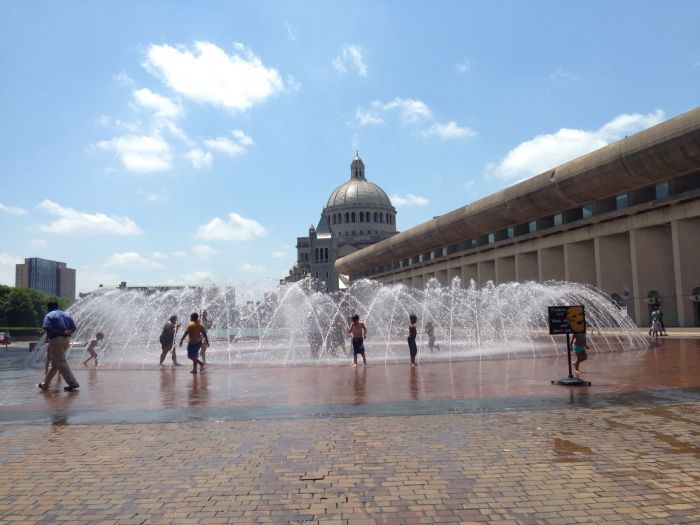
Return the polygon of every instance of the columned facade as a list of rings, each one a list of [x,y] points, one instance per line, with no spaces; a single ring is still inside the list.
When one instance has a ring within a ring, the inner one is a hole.
[[[672,326],[700,326],[700,132],[700,110],[694,110],[493,195],[408,230],[388,240],[337,261],[336,269],[354,279],[365,277],[422,288],[432,276],[444,285],[459,276],[463,286],[520,281],[568,281],[588,284],[605,292],[639,324],[647,324],[651,305],[663,306],[665,323]]]

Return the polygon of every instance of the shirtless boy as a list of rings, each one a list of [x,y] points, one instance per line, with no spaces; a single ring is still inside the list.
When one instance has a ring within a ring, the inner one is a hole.
[[[360,322],[359,315],[355,314],[352,318],[352,323],[348,328],[348,333],[352,335],[353,362],[352,367],[357,367],[357,357],[359,353],[362,358],[364,367],[367,365],[363,343],[367,331],[364,323]]]
[[[103,340],[104,336],[103,332],[97,332],[93,338],[89,342],[86,348],[86,352],[90,355],[83,363],[84,366],[87,366],[87,363],[92,359],[94,359],[96,368],[98,365],[98,358],[97,360],[98,355],[94,349],[99,343],[99,342]]]
[[[199,320],[199,315],[195,312],[190,315],[191,320],[187,325],[178,346],[181,347],[185,338],[189,336],[187,351],[188,358],[193,361],[193,370],[191,371],[192,375],[197,373],[197,365],[200,364],[200,371],[202,371],[204,367],[204,363],[198,358],[200,349],[204,341],[209,346],[209,339],[205,328]]]

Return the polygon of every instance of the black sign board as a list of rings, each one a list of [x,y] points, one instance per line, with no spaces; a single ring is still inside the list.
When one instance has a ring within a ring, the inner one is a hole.
[[[584,306],[552,306],[548,307],[549,331],[550,335],[565,334],[582,333],[586,333],[586,327]]]

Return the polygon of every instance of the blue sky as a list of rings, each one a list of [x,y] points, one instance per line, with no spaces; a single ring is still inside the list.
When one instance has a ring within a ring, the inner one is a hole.
[[[694,2],[247,2],[0,2],[0,232],[0,284],[14,284],[14,264],[27,256],[63,260],[78,271],[78,291],[87,291],[102,283],[192,283],[208,277],[218,281],[254,281],[282,278],[295,260],[295,240],[317,221],[330,192],[349,177],[349,165],[357,148],[365,162],[367,177],[388,192],[398,210],[397,227],[403,230],[697,106],[700,77],[700,3]]]

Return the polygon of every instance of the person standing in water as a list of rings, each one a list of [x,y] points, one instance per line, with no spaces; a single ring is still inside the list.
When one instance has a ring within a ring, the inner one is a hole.
[[[198,357],[199,352],[203,342],[210,344],[206,330],[200,321],[198,313],[195,312],[191,314],[191,320],[187,325],[178,346],[181,347],[185,338],[189,337],[187,348],[188,357],[193,363],[193,369],[190,373],[197,374],[197,365],[200,364],[200,371],[202,371],[205,363],[201,361]]]
[[[574,333],[572,343],[572,348],[575,354],[576,359],[574,363],[573,362],[574,374],[578,377],[580,374],[580,365],[583,361],[587,360],[587,355],[586,350],[588,349],[587,344],[586,337],[585,333]]]
[[[176,332],[180,325],[177,322],[177,315],[172,315],[164,325],[159,340],[162,349],[160,357],[160,361],[159,365],[162,366],[166,357],[168,352],[172,351],[172,360],[174,366],[180,366],[177,361],[175,347],[175,338]]]
[[[439,351],[440,349],[439,345],[436,345],[435,342],[434,327],[432,322],[428,321],[425,326],[425,330],[428,336],[428,346],[432,354],[435,350]]]
[[[352,316],[352,323],[348,328],[348,332],[352,337],[353,359],[352,367],[357,367],[357,358],[358,354],[362,356],[363,364],[365,367],[367,364],[365,356],[365,351],[363,342],[367,332],[365,325],[360,320],[359,315],[356,314]]]
[[[208,318],[207,309],[203,309],[201,317],[201,323],[205,329],[205,330],[209,330],[211,326],[211,323]],[[207,338],[202,344],[200,355],[202,361],[206,364],[206,351],[210,345]]]
[[[104,337],[104,333],[100,331],[95,334],[95,335],[88,343],[86,348],[86,352],[90,355],[82,364],[87,367],[87,363],[92,359],[94,359],[96,368],[98,365],[98,355],[94,349]]]
[[[79,388],[79,384],[75,378],[68,364],[65,353],[70,344],[70,337],[76,329],[76,325],[70,315],[60,310],[57,302],[52,301],[47,304],[48,312],[44,319],[42,326],[49,340],[50,364],[49,369],[42,383],[38,383],[37,387],[44,391],[47,391],[50,383],[58,371],[69,386],[63,388],[66,391],[73,391]]]
[[[409,327],[409,334],[407,340],[409,348],[411,366],[416,367],[417,344],[416,346],[417,329],[416,325],[417,321],[417,316],[414,314],[410,314],[409,319],[410,323],[408,329]]]

